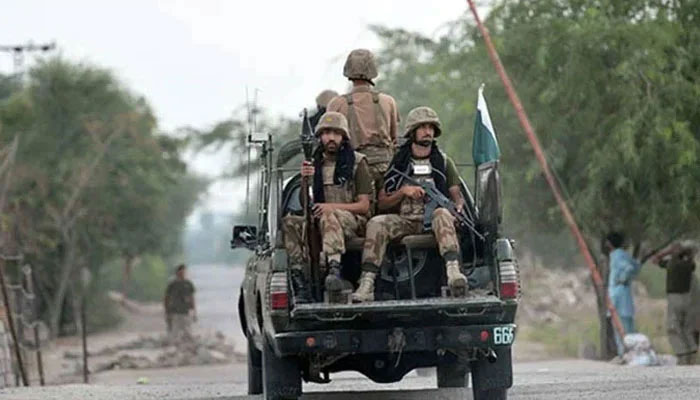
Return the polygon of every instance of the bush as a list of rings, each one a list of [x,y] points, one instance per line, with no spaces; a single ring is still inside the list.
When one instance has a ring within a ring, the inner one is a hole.
[[[171,272],[163,258],[159,256],[148,255],[140,258],[134,263],[130,281],[127,286],[127,298],[140,301],[158,301],[162,300],[167,282]],[[121,292],[123,289],[123,270],[124,266],[121,261],[114,261],[109,263],[101,269],[100,280],[100,285],[105,291],[110,290]]]

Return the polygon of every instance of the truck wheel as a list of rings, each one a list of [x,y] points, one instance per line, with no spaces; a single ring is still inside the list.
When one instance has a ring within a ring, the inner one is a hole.
[[[507,400],[507,389],[498,389],[482,390],[478,390],[474,386],[473,392],[473,396],[474,400]]]
[[[252,340],[248,338],[247,343],[248,347],[247,351],[248,389],[248,394],[255,395],[263,393],[262,382],[263,377],[262,368],[262,353],[255,346]]]
[[[302,395],[301,376],[299,361],[296,357],[277,357],[269,343],[265,333],[263,336],[262,369],[264,399],[269,400],[296,400]]]
[[[466,378],[468,371],[468,365],[461,363],[452,363],[450,364],[444,364],[436,366],[437,374],[437,384],[438,388],[453,388],[458,387],[462,388],[466,387],[467,380]]]

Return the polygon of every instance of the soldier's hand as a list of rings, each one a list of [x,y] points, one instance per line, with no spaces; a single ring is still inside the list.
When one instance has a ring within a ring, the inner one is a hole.
[[[304,160],[303,162],[302,160],[301,171],[301,175],[305,177],[312,176],[314,175],[315,171],[315,169],[312,163],[308,161]]]
[[[313,208],[313,213],[316,218],[320,218],[323,214],[333,212],[334,208],[331,204],[327,203],[316,203]]]
[[[421,187],[417,186],[403,186],[401,189],[404,195],[412,199],[416,200],[422,198],[425,194],[425,192]]]

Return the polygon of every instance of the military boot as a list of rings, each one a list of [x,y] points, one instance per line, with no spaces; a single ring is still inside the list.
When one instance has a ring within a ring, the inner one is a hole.
[[[468,290],[467,283],[467,279],[465,275],[461,272],[459,264],[457,260],[446,261],[446,266],[447,282],[451,292],[453,296],[460,297],[466,295]]]
[[[338,303],[342,302],[341,295],[342,297],[342,291],[345,286],[344,282],[340,275],[340,263],[334,260],[329,260],[329,266],[328,273],[325,279],[325,289],[330,303]]]
[[[352,294],[352,302],[369,302],[374,301],[374,288],[376,273],[373,272],[363,271],[359,280],[359,286],[357,290]]]
[[[295,303],[301,304],[308,303],[312,302],[311,294],[309,289],[305,278],[301,269],[296,268],[292,268],[291,271],[290,277],[292,285],[295,295]]]

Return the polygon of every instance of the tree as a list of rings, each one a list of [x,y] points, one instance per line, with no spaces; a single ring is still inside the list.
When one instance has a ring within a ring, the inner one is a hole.
[[[699,233],[700,171],[696,168],[700,147],[700,82],[700,50],[697,46],[700,30],[697,24],[700,1],[599,1],[563,0],[518,1],[499,1],[486,21],[501,58],[513,80],[580,225],[592,243],[612,228],[626,231],[638,254],[641,246],[654,247],[668,238]],[[397,98],[403,113],[417,104],[434,106],[445,125],[441,142],[449,154],[468,154],[470,141],[463,138],[472,127],[477,86],[485,81],[491,114],[501,143],[507,229],[524,245],[547,257],[554,251],[572,256],[571,239],[561,240],[562,224],[558,211],[488,59],[481,39],[468,17],[449,24],[444,35],[434,40],[411,32],[373,27],[383,43],[380,58],[383,69],[379,85]],[[541,231],[558,239],[544,246],[537,240]]]
[[[0,144],[4,147],[16,138],[19,142],[7,206],[1,212],[15,233],[14,239],[37,272],[35,278],[52,333],[58,334],[68,294],[72,292],[77,273],[83,265],[96,272],[111,259],[122,258],[127,266],[134,258],[148,253],[161,254],[177,251],[184,222],[205,183],[188,173],[181,155],[186,141],[157,133],[157,121],[146,101],[123,87],[111,72],[93,66],[72,64],[59,57],[40,63],[31,70],[28,84],[24,87],[16,85],[3,92],[0,84],[0,119]]]

